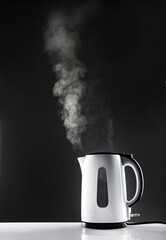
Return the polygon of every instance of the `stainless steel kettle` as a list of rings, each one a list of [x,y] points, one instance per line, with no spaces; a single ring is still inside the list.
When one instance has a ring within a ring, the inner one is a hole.
[[[144,185],[144,180],[142,171],[140,166],[137,161],[133,158],[132,154],[118,153],[104,153],[95,153],[89,154],[84,157],[79,157],[78,160],[80,164],[82,175],[82,181],[81,204],[81,219],[86,227],[95,228],[117,228],[124,227],[127,225],[125,224],[130,218],[130,207],[136,203],[141,197],[143,193]],[[131,167],[134,171],[136,179],[136,189],[134,197],[130,201],[127,200],[126,184],[125,167],[127,166]]]

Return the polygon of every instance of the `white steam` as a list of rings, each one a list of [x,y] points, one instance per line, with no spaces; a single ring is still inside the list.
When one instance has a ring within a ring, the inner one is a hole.
[[[70,12],[70,16],[63,13],[65,12],[56,12],[50,20],[45,36],[45,46],[53,64],[53,71],[57,80],[53,88],[53,95],[58,98],[58,100],[61,106],[61,117],[66,130],[67,139],[72,143],[74,149],[79,151],[90,152],[98,150],[110,150],[112,143],[112,137],[113,133],[112,128],[112,119],[109,106],[107,103],[105,95],[99,90],[101,90],[97,80],[96,74],[94,72],[90,80],[85,67],[85,66],[78,58],[77,53],[81,43],[78,33],[78,28],[80,32],[81,25],[91,16],[95,8],[89,5],[74,12]]]
[[[58,97],[59,101],[62,106],[61,115],[64,125],[66,128],[66,134],[67,138],[72,144],[74,148],[82,147],[81,137],[82,133],[86,130],[87,121],[86,117],[82,113],[82,109],[80,101],[84,94],[86,89],[86,83],[81,80],[85,77],[86,70],[82,63],[78,59],[76,55],[76,50],[80,42],[78,34],[74,30],[73,23],[71,27],[70,18],[65,17],[62,13],[58,13],[50,20],[49,27],[46,33],[46,49],[54,58],[55,54],[58,59],[58,63],[54,64],[53,69],[55,73],[57,81],[54,86],[53,91],[54,96]]]

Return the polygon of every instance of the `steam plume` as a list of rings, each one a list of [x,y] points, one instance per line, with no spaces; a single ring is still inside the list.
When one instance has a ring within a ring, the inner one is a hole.
[[[67,131],[67,138],[72,144],[75,148],[79,147],[80,149],[82,145],[81,140],[81,136],[82,132],[86,130],[87,119],[81,112],[82,108],[79,100],[83,97],[86,87],[86,83],[81,80],[85,77],[86,70],[82,63],[78,59],[76,55],[76,50],[80,42],[78,34],[73,30],[75,23],[72,27],[70,24],[70,19],[64,16],[62,13],[59,12],[51,19],[49,27],[46,34],[46,48],[52,55],[56,55],[59,59],[58,63],[53,65],[53,70],[55,73],[58,80],[55,84],[53,90],[54,96],[59,97],[59,101],[62,106],[61,114],[64,125]]]
[[[87,81],[88,80],[86,75],[87,71],[85,66],[78,58],[76,53],[81,44],[78,33],[78,28],[88,16],[88,11],[82,10],[78,10],[73,13],[70,13],[70,17],[61,12],[57,12],[51,17],[45,37],[45,43],[46,49],[52,59],[53,65],[53,71],[57,80],[53,88],[53,92],[54,96],[58,97],[60,105],[62,106],[61,111],[61,115],[66,131],[67,138],[71,143],[75,149],[84,149],[84,151],[91,151],[96,150],[92,142],[95,142],[95,145],[98,149],[102,141],[108,143],[112,134],[112,120],[110,117],[110,111],[107,106],[104,105],[103,97],[98,95],[96,98],[93,84]]]

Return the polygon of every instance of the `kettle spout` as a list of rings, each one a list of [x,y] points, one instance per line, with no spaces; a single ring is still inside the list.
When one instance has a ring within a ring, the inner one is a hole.
[[[85,157],[79,157],[78,160],[79,164],[80,164],[81,171],[82,173],[84,163]]]

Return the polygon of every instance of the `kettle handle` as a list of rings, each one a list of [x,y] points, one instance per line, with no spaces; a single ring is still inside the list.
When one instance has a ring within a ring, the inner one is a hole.
[[[142,170],[140,166],[136,160],[134,159],[132,154],[122,154],[124,153],[120,154],[123,157],[125,157],[125,159],[122,159],[123,165],[124,167],[128,166],[132,168],[135,174],[136,178],[136,191],[134,196],[131,200],[127,201],[128,206],[130,207],[136,203],[136,202],[140,200],[143,194],[144,188],[144,179]]]

